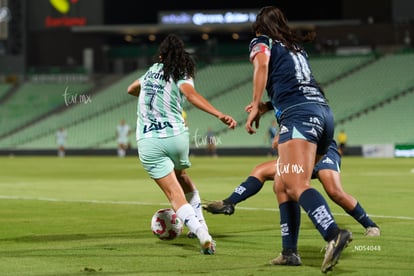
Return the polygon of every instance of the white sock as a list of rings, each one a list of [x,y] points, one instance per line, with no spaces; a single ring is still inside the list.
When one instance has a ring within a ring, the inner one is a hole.
[[[194,190],[193,192],[186,193],[185,195],[187,200],[194,210],[195,214],[197,218],[204,228],[208,231],[208,227],[205,221],[204,214],[203,216],[201,205],[201,201],[198,190]]]
[[[211,235],[208,233],[209,232],[202,227],[200,228],[199,228],[196,234],[199,240],[201,246],[204,248],[210,247],[212,240],[212,239]]]
[[[183,205],[176,211],[177,216],[183,221],[185,226],[187,226],[190,231],[197,234],[197,230],[202,227],[202,226],[196,216],[193,207],[188,203]]]

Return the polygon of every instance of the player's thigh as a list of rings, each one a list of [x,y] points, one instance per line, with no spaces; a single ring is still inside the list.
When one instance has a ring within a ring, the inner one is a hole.
[[[184,132],[180,134],[163,140],[163,146],[164,150],[168,155],[172,161],[174,165],[174,169],[179,170],[183,170],[188,168],[192,165],[189,159],[189,132]]]
[[[174,164],[170,157],[165,152],[163,149],[162,139],[154,138],[146,138],[138,141],[138,153],[140,162],[151,178],[155,179],[159,179],[164,177],[171,173],[174,168]]]
[[[313,143],[302,139],[293,139],[278,145],[278,149],[279,153],[279,157],[277,165],[277,173],[281,178],[282,182],[290,188],[298,186],[306,186],[310,185],[310,182],[315,160],[317,146]]]

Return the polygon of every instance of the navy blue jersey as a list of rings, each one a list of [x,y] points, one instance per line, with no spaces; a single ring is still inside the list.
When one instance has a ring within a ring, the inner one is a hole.
[[[279,120],[281,114],[286,110],[294,106],[312,102],[322,104],[328,104],[319,86],[313,76],[308,61],[308,54],[303,50],[296,53],[292,52],[279,41],[274,41],[268,37],[263,35],[255,38],[250,42],[249,50],[251,61],[257,53],[262,52],[270,56],[267,85],[266,86],[267,93],[275,109],[277,119]]]

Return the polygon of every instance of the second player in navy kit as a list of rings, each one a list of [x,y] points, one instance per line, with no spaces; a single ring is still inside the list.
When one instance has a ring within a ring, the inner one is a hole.
[[[282,253],[282,258],[287,259],[296,255],[295,242],[291,235],[296,235],[299,215],[301,205],[321,235],[328,244],[324,259],[321,266],[321,271],[325,273],[331,270],[336,265],[343,250],[353,238],[350,231],[339,228],[324,197],[315,189],[311,187],[311,180],[312,172],[316,162],[326,153],[333,139],[334,131],[334,118],[323,92],[312,75],[311,69],[307,60],[308,56],[300,44],[313,39],[311,35],[303,37],[295,33],[288,25],[286,18],[281,10],[271,5],[260,10],[252,27],[257,36],[250,42],[250,60],[254,66],[253,75],[253,95],[248,117],[245,126],[248,133],[254,134],[260,122],[260,106],[265,89],[273,106],[280,128],[278,151],[279,157],[275,184],[279,183],[277,196],[279,203],[281,222],[284,226],[282,238],[284,243],[291,244],[293,249]]]
[[[316,165],[312,174],[312,179],[318,179],[330,198],[341,207],[361,225],[365,228],[365,235],[371,237],[381,235],[381,230],[377,225],[368,215],[364,209],[354,197],[344,191],[342,184],[340,173],[341,161],[341,156],[337,148],[337,144],[334,140],[329,148],[328,152]],[[231,215],[235,212],[235,208],[237,204],[248,199],[258,193],[263,187],[265,182],[271,180],[273,181],[276,173],[276,160],[270,160],[255,166],[247,178],[242,183],[238,185],[228,197],[222,200],[208,202],[202,209],[213,214],[218,214]],[[295,259],[293,263],[289,262],[281,256],[272,261],[272,264],[279,265],[288,265],[299,264]],[[289,248],[284,248],[286,252]]]

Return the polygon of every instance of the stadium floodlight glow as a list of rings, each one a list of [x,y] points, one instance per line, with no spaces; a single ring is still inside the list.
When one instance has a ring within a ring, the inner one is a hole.
[[[203,33],[201,36],[202,39],[204,40],[208,40],[209,39],[209,35],[207,33]]]
[[[232,33],[232,39],[236,40],[240,39],[240,35],[237,33]]]
[[[127,42],[132,42],[133,38],[133,36],[128,34],[129,35],[126,35],[124,36],[124,40]]]
[[[154,34],[150,34],[149,36],[148,34],[148,39],[149,41],[154,42],[156,39],[156,35]]]

